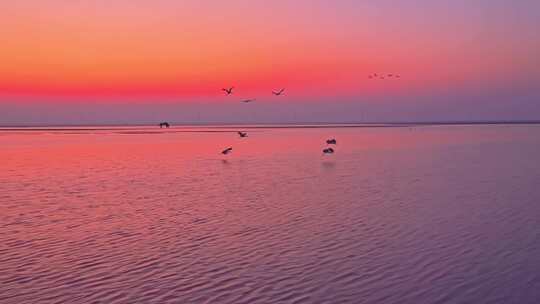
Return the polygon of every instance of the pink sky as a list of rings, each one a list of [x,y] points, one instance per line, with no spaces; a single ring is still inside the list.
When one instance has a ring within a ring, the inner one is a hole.
[[[144,122],[160,118],[167,113],[169,120],[183,121],[187,109],[199,118],[202,111],[217,120],[242,120],[233,114],[237,106],[232,100],[257,97],[263,104],[259,120],[275,121],[280,115],[275,110],[284,104],[295,110],[298,119],[324,121],[324,114],[304,114],[305,107],[315,113],[336,113],[331,120],[352,120],[366,113],[379,113],[380,118],[405,119],[390,110],[406,111],[418,119],[444,119],[444,109],[457,107],[447,119],[540,119],[539,101],[540,53],[540,3],[536,1],[453,1],[449,3],[423,0],[413,1],[263,1],[160,1],[122,0],[110,1],[22,0],[0,2],[0,35],[3,41],[0,56],[0,124],[70,122],[80,106],[93,113],[88,122],[109,122],[128,117]],[[402,75],[400,79],[371,80],[366,77],[372,73]],[[238,88],[234,95],[225,98],[219,89],[233,85]],[[269,91],[286,86],[286,95],[274,99]],[[145,115],[150,107],[162,107],[152,115]]]

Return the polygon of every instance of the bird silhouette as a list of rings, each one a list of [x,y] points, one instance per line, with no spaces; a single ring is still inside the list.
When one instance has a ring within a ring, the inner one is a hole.
[[[274,95],[279,96],[283,93],[285,89],[283,87],[281,90],[277,92],[273,91],[272,92]]]
[[[226,89],[228,88],[223,88],[222,91],[223,91],[227,94],[225,95],[228,95],[232,94],[232,89],[233,91],[234,87],[229,87],[231,88]]]
[[[247,134],[248,133],[239,131],[237,132],[238,134],[241,138],[246,137],[247,137]]]
[[[324,154],[330,154],[334,153],[334,149],[332,148],[325,148],[323,151]]]
[[[336,145],[337,143],[336,139],[329,139],[325,141],[327,142],[326,143],[330,145],[331,144],[332,144]]]
[[[254,101],[257,99],[247,99],[245,100],[240,101],[244,103],[249,103]]]
[[[230,147],[226,149],[221,152],[222,154],[226,155],[230,153],[231,151],[232,153],[232,147]]]

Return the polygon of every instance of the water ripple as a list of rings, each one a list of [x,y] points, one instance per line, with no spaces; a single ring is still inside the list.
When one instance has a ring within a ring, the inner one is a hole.
[[[497,303],[536,303],[540,296],[540,248],[538,237],[540,162],[540,129],[529,127],[509,128],[504,127],[428,127],[417,133],[394,128],[377,129],[266,130],[249,139],[224,163],[214,151],[232,139],[228,132],[195,133],[175,132],[150,135],[145,130],[134,132],[100,131],[59,134],[44,139],[43,134],[2,134],[11,147],[0,151],[0,159],[9,160],[0,173],[0,303]],[[340,139],[339,151],[330,159],[320,157],[320,141],[329,131]],[[283,152],[272,148],[283,146],[291,147]],[[30,137],[34,148],[27,148]]]

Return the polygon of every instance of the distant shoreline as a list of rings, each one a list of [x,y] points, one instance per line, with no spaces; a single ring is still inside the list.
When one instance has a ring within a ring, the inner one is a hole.
[[[252,129],[274,129],[281,128],[285,129],[302,128],[372,128],[403,127],[426,126],[491,125],[540,125],[540,121],[532,120],[534,121],[445,121],[439,122],[435,121],[431,122],[368,122],[364,123],[356,122],[332,123],[326,123],[322,122],[318,123],[259,123],[255,124],[237,123],[211,123],[205,124],[171,123],[172,127],[168,129],[166,127],[160,130],[164,131],[168,130],[178,132],[211,132],[213,131],[181,130],[177,128],[191,128],[196,129],[200,128],[213,129],[247,128]],[[127,124],[104,124],[102,125],[25,125],[0,126],[0,131],[104,131],[111,130],[120,131],[124,130],[128,131],[147,130],[150,128],[160,129],[158,124],[135,124],[131,125]],[[216,130],[212,132],[225,132]]]

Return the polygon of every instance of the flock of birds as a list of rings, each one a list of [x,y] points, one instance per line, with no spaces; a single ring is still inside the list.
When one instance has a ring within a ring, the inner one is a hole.
[[[228,96],[232,94],[235,87],[231,87],[227,88],[223,88],[222,91]],[[324,149],[323,148],[323,153],[326,154],[331,154],[335,152],[335,151],[332,147],[328,147]],[[272,94],[276,96],[280,96],[284,93],[285,89],[286,88],[283,88],[277,91],[272,91]],[[232,147],[228,147],[221,152],[223,155],[227,155],[231,153],[233,149]],[[336,145],[337,143],[336,139],[329,139],[326,141],[327,145]],[[248,136],[246,132],[238,131],[237,134],[241,137],[239,138],[244,138]],[[256,99],[243,99],[245,100],[241,100],[241,102],[246,103],[248,103],[256,101]]]
[[[328,148],[323,149],[323,153],[326,154],[332,154],[336,151],[331,147],[326,147]],[[329,146],[330,145],[337,145],[337,140],[333,138],[331,139],[326,140],[326,144]],[[227,148],[221,152],[223,155],[227,155],[232,152],[233,148],[231,147],[229,147]],[[238,131],[237,133],[241,138],[246,137],[247,137],[247,133],[245,132]]]
[[[402,77],[398,74],[383,74],[373,73],[367,76],[368,78],[373,80],[382,79],[382,80],[387,79],[398,79]],[[332,154],[335,152],[334,148],[330,147],[330,145],[337,145],[337,140],[333,138],[326,140],[327,147],[323,149],[323,154]],[[222,88],[222,90],[226,96],[232,95],[236,87],[232,86],[227,88]],[[280,96],[285,92],[285,87],[277,91],[272,90],[271,93],[275,96]],[[231,146],[220,152],[224,155],[227,155],[231,153],[233,149]],[[243,103],[249,103],[254,102],[257,100],[254,98],[250,99],[244,99],[239,101]],[[237,134],[241,137],[239,138],[244,138],[248,136],[247,132],[238,131]],[[162,122],[158,125],[162,128],[164,127],[169,128],[170,124],[167,122]]]
[[[232,94],[233,92],[234,87],[231,87],[227,88],[223,88],[222,91],[224,91],[227,96]],[[284,92],[285,88],[283,88],[278,91],[272,91],[272,94],[276,96],[280,96]],[[248,103],[256,101],[256,99],[243,99],[245,100],[241,100],[241,102],[246,103]]]
[[[372,79],[384,79],[389,78],[387,79],[393,78],[397,79],[401,78],[401,76],[397,74],[380,74],[374,73],[367,76],[369,77],[367,78]]]
[[[327,147],[322,150],[323,154],[332,154],[336,151],[332,148],[328,145],[337,145],[337,142],[335,138],[326,140]],[[235,87],[231,87],[227,88],[223,88],[222,91],[228,96],[232,94]],[[277,91],[272,91],[273,96],[280,96],[285,92],[285,87]],[[220,154],[227,155],[231,153],[233,149],[232,147],[229,147],[220,152],[222,153]],[[237,133],[240,138],[244,138],[248,137],[247,132],[238,131]],[[159,123],[160,128],[170,128],[170,123],[166,122]],[[246,103],[250,103],[256,101],[256,99],[244,99],[239,102]]]

